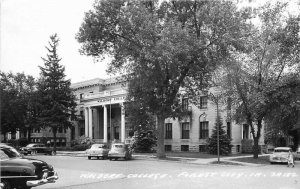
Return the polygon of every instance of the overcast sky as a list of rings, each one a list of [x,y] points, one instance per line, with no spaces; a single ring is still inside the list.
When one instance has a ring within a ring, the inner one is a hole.
[[[97,77],[104,78],[108,77],[105,71],[107,67],[105,63],[94,63],[93,59],[79,54],[80,44],[76,41],[75,36],[78,31],[83,19],[85,12],[92,8],[93,0],[1,0],[1,71],[7,72],[12,71],[13,73],[20,72],[38,77],[40,72],[38,65],[45,65],[41,58],[46,56],[47,51],[45,47],[48,43],[50,35],[57,33],[60,39],[60,43],[58,47],[58,54],[62,59],[61,64],[65,65],[65,73],[67,77],[72,83],[92,79]]]
[[[83,19],[85,12],[92,8],[93,0],[0,0],[1,4],[1,13],[0,17],[1,21],[1,47],[0,51],[1,63],[1,71],[7,72],[12,71],[13,73],[20,72],[33,76],[37,78],[40,72],[38,65],[45,65],[41,58],[46,56],[47,51],[45,47],[48,43],[50,35],[57,33],[60,39],[60,43],[58,47],[58,54],[62,59],[61,63],[65,66],[67,78],[73,83],[95,78],[108,78],[106,72],[107,64],[103,62],[94,63],[93,59],[79,54],[80,44],[75,40],[75,36],[78,31]],[[241,0],[241,2],[245,1],[248,2],[247,0]],[[257,1],[261,3],[261,0]]]

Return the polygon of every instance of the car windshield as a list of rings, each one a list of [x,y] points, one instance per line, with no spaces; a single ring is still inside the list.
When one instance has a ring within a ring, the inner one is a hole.
[[[120,144],[118,145],[114,145],[115,148],[124,148],[124,145]]]
[[[288,153],[290,151],[287,149],[275,149],[274,152],[281,153],[279,152],[284,152]]]
[[[18,157],[22,156],[20,154],[16,149],[12,148],[1,148],[0,152],[0,156],[1,160],[12,158]]]
[[[37,144],[29,144],[25,147],[33,147]]]

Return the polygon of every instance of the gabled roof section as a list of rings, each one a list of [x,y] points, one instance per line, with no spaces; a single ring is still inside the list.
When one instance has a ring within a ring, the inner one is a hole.
[[[118,77],[114,77],[106,79],[103,79],[97,78],[85,81],[75,83],[71,84],[71,88],[76,90],[77,89],[90,87],[95,86],[105,85],[105,86],[109,85],[113,85],[119,83],[125,82],[126,81],[125,77],[119,76]]]
[[[85,81],[79,82],[72,84],[71,83],[71,88],[76,89],[83,88],[91,86],[101,85],[103,84],[105,80],[104,79],[96,78],[94,79],[93,79]]]

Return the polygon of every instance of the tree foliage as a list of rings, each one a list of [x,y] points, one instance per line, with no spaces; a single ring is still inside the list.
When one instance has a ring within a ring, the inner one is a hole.
[[[121,72],[127,74],[129,85],[128,102],[133,100],[146,110],[156,115],[158,122],[158,157],[164,157],[164,122],[165,118],[176,115],[181,110],[179,94],[179,88],[183,86],[190,91],[204,87],[209,79],[212,70],[229,55],[230,49],[243,50],[243,38],[248,26],[246,22],[248,15],[243,12],[239,12],[234,4],[228,1],[114,1],[103,0],[95,2],[93,9],[86,13],[84,20],[76,37],[81,44],[81,52],[89,56],[100,57],[109,53],[113,58],[108,71],[113,72]]]
[[[225,130],[225,125],[224,127],[221,119],[220,116],[217,116],[215,126],[213,130],[212,129],[212,134],[210,138],[207,141],[208,152],[211,154],[213,154],[217,155],[218,153],[218,138],[218,130],[219,132],[219,149],[220,155],[227,155],[231,153],[231,140],[228,136]],[[220,128],[217,128],[218,127]]]
[[[261,130],[266,117],[273,117],[283,111],[287,114],[291,115],[285,107],[289,107],[283,103],[295,104],[295,98],[290,98],[296,93],[289,90],[297,91],[295,89],[299,87],[299,77],[299,20],[292,17],[286,18],[284,11],[287,4],[277,3],[273,5],[268,3],[257,10],[257,17],[260,22],[256,25],[252,25],[251,30],[251,35],[245,39],[248,51],[241,53],[233,52],[224,73],[223,87],[226,94],[233,99],[235,112],[235,120],[239,123],[245,122],[250,125],[251,131],[254,141],[254,158],[257,158],[259,153],[258,142],[261,135]]]
[[[41,127],[50,127],[52,131],[54,138],[54,152],[56,149],[56,134],[59,128],[60,129],[64,130],[73,126],[71,120],[75,119],[75,109],[76,105],[75,101],[75,97],[70,87],[70,80],[65,79],[65,75],[64,73],[65,69],[63,65],[60,64],[61,59],[58,56],[57,52],[57,48],[59,40],[56,34],[51,36],[50,35],[49,47],[46,47],[47,51],[47,58],[42,58],[44,62],[44,67],[40,67],[41,73],[41,77],[38,82],[38,86],[39,104],[40,103],[38,120]]]
[[[26,127],[28,119],[27,120],[28,106],[29,100],[36,85],[35,80],[32,76],[26,75],[23,73],[17,73],[15,74],[11,73],[7,73],[1,72],[1,85],[0,83],[1,89],[1,132],[5,137],[7,133],[16,133],[16,131],[26,131]],[[6,140],[6,138],[3,139]]]

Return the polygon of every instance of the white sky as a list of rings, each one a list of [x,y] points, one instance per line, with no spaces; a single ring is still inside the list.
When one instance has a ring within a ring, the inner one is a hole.
[[[65,67],[65,72],[67,79],[71,79],[71,83],[92,79],[97,77],[102,78],[107,78],[106,70],[107,64],[102,62],[94,63],[93,58],[78,54],[80,46],[75,37],[84,18],[84,13],[91,9],[94,0],[1,0],[1,12],[0,16],[1,22],[1,55],[1,71],[7,72],[12,71],[13,73],[22,72],[26,74],[34,76],[35,78],[39,77],[40,70],[38,65],[43,66],[44,63],[41,57],[46,57],[47,50],[45,48],[48,44],[50,35],[57,33],[60,39],[60,43],[58,47],[58,55],[62,58],[61,62]]]
[[[0,0],[1,4],[0,21],[0,32],[1,34],[0,39],[1,43],[0,54],[1,71],[7,72],[12,71],[13,73],[22,72],[26,74],[34,76],[35,78],[39,77],[40,70],[38,65],[45,65],[41,58],[46,56],[47,52],[45,48],[48,43],[50,35],[57,33],[60,39],[60,43],[58,47],[58,54],[62,59],[61,64],[65,65],[65,73],[67,77],[72,83],[97,78],[108,78],[106,72],[107,64],[103,62],[94,63],[93,59],[79,54],[80,44],[76,41],[75,36],[83,20],[84,13],[92,8],[93,0]],[[241,2],[246,1],[247,0],[240,0]],[[252,3],[256,1],[258,0],[253,0]]]

